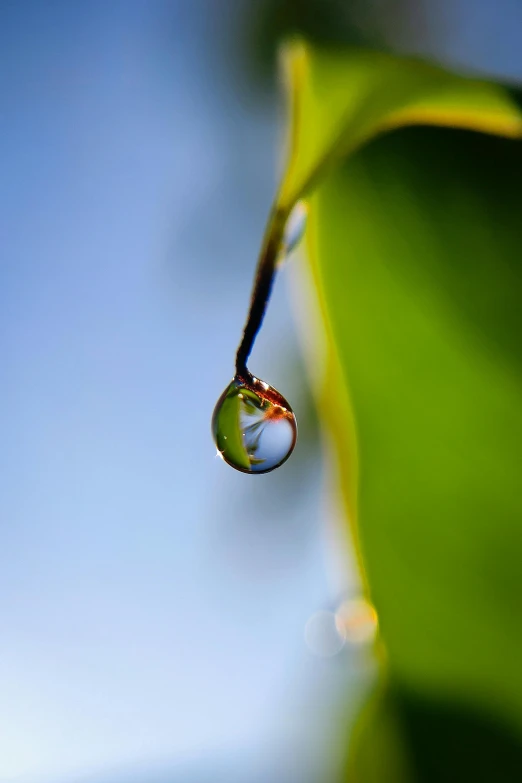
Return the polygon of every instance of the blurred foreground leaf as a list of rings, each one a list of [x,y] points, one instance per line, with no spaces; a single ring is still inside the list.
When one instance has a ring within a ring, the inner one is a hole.
[[[320,380],[319,404],[335,441],[346,506],[370,594],[378,612],[386,662],[381,687],[359,722],[353,739],[347,779],[359,783],[518,780],[521,768],[522,702],[522,271],[522,181],[521,114],[501,87],[462,78],[422,63],[368,52],[324,54],[293,44],[284,54],[292,112],[289,162],[277,205],[286,212],[297,199],[312,192],[308,241],[310,261],[328,346],[326,372]]]

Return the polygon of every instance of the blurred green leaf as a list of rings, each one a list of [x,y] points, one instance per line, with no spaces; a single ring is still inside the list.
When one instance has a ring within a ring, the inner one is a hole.
[[[414,125],[438,125],[488,132],[516,138],[522,134],[522,117],[516,105],[501,87],[482,81],[467,79],[418,60],[399,58],[383,53],[364,50],[318,51],[313,53],[298,40],[281,48],[281,62],[291,106],[290,134],[287,164],[277,204],[284,209],[314,188],[332,165],[378,135],[399,127]]]
[[[284,53],[292,107],[289,161],[277,204],[287,212],[295,201],[312,190],[308,247],[327,344],[326,368],[319,397],[323,417],[334,437],[347,510],[371,597],[378,611],[385,652],[386,688],[379,692],[355,732],[347,779],[361,783],[458,780],[515,780],[520,773],[522,721],[522,268],[519,259],[522,242],[522,164],[520,111],[500,87],[461,78],[422,63],[368,52],[318,53],[295,44]]]

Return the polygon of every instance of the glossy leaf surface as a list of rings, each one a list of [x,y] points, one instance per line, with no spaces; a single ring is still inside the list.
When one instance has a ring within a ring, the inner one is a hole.
[[[295,45],[285,51],[293,115],[289,163],[278,202],[285,205],[311,191],[308,239],[309,256],[327,344],[326,374],[317,381],[320,410],[334,438],[346,504],[372,600],[377,609],[386,653],[387,688],[363,717],[354,738],[348,777],[359,782],[510,779],[520,761],[518,742],[522,733],[522,479],[522,222],[520,112],[503,88],[464,79],[418,62],[369,53],[320,54]]]

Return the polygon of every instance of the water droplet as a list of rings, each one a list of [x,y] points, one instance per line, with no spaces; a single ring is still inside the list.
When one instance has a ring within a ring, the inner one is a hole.
[[[308,212],[308,207],[306,201],[298,201],[295,205],[290,214],[285,226],[283,241],[283,251],[285,255],[290,254],[297,246],[303,237],[306,227]]]
[[[336,622],[336,617],[334,613],[330,611],[318,611],[309,618],[305,627],[305,641],[310,651],[315,655],[321,657],[332,657],[341,651],[345,643],[345,637],[339,629]]]
[[[354,598],[356,599],[345,600],[338,608],[335,615],[336,626],[339,633],[350,643],[356,645],[360,645],[371,643],[374,639],[376,635],[378,626],[378,617],[375,608],[369,602],[362,598]]]
[[[290,455],[295,445],[297,434],[297,425],[295,416],[290,406],[284,397],[272,387],[252,376],[247,379],[236,376],[220,397],[215,407],[212,422],[212,430],[218,453],[227,463],[241,472],[250,473],[266,473],[280,466]]]

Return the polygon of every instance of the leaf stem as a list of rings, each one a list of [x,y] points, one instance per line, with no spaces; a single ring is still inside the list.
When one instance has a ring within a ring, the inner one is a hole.
[[[246,380],[252,376],[247,368],[247,362],[265,315],[275,278],[278,258],[282,246],[285,226],[290,209],[281,207],[274,207],[269,219],[256,271],[248,316],[244,327],[243,334],[236,356],[236,374]]]

